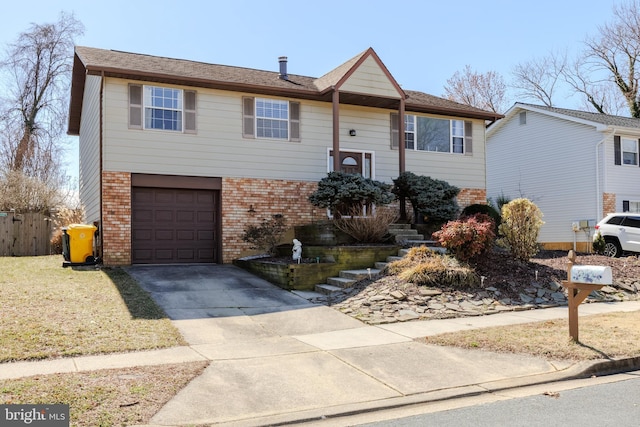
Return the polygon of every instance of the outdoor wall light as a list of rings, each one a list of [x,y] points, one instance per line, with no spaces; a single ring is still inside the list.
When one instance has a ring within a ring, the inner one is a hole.
[[[356,136],[356,130],[354,129],[350,129],[349,131],[349,135],[352,136]]]

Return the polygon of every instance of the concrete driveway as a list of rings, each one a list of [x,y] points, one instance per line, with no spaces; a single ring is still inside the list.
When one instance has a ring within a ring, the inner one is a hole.
[[[270,283],[233,265],[139,265],[125,268],[163,309],[190,345],[231,343],[239,340],[307,334],[362,327],[362,323],[331,308],[312,304],[307,300]]]

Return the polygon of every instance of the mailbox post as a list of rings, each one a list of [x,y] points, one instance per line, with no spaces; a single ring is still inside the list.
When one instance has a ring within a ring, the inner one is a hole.
[[[588,266],[582,266],[586,272],[594,273],[596,274],[582,274],[576,281],[576,275],[574,271],[574,267],[576,256],[572,249],[568,254],[567,281],[562,281],[562,285],[568,290],[569,328],[570,335],[574,341],[578,342],[578,307],[593,290],[600,290],[603,286],[612,284],[610,267]],[[578,281],[581,277],[583,281]]]

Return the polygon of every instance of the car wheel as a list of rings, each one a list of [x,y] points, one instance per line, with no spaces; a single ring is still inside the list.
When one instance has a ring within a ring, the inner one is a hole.
[[[606,240],[605,244],[604,253],[605,256],[614,257],[620,257],[622,254],[622,249],[619,242],[618,242],[616,238],[615,240],[611,239],[613,240]]]

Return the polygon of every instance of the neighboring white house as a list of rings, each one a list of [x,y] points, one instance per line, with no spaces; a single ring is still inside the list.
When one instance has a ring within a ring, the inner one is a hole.
[[[503,116],[401,87],[371,47],[341,65],[327,65],[327,73],[318,78],[289,73],[285,56],[273,61],[277,72],[76,46],[73,70],[68,133],[79,136],[80,156],[79,190],[87,221],[99,227],[98,250],[105,264],[228,262],[250,251],[250,245],[242,239],[244,229],[276,214],[285,214],[288,226],[312,223],[326,216],[326,210],[313,207],[307,199],[330,170],[342,170],[389,183],[405,170],[443,180],[460,188],[458,203],[462,206],[485,201],[485,123]]]
[[[543,213],[545,222],[538,237],[547,249],[572,249],[575,241],[578,250],[589,251],[595,223],[609,212],[620,211],[640,212],[640,164],[639,157],[640,119],[616,116],[520,103],[516,103],[502,119],[489,126],[487,132],[487,196],[495,202],[501,195],[511,199],[523,197],[533,200]]]

